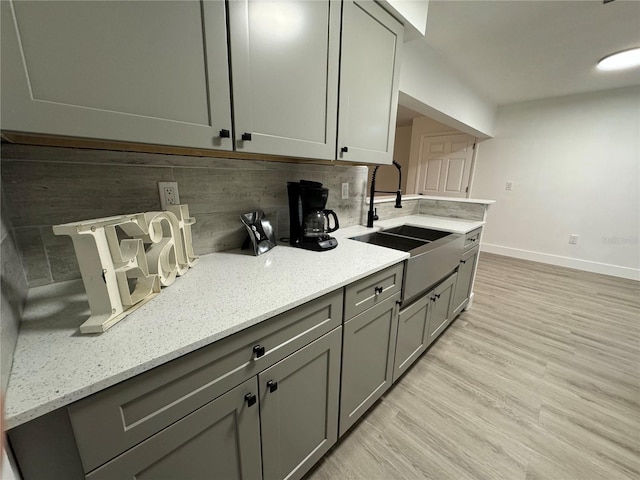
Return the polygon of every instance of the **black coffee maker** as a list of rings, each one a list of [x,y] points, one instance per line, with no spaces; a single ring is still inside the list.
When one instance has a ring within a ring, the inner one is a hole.
[[[336,247],[338,243],[336,239],[328,234],[337,230],[339,226],[337,215],[331,210],[325,209],[328,197],[328,189],[322,186],[320,182],[302,180],[298,182],[288,182],[287,186],[289,198],[290,230],[290,245],[298,247],[318,251],[328,250]],[[330,227],[329,217],[333,217],[334,226]]]

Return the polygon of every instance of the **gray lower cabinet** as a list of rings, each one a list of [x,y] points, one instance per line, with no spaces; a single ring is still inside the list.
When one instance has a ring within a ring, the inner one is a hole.
[[[479,246],[468,251],[461,256],[453,301],[454,310],[453,315],[454,317],[461,313],[468,304],[472,288],[473,282],[479,251]]]
[[[433,342],[451,322],[454,318],[453,311],[453,302],[454,292],[458,273],[454,273],[445,280],[427,295],[430,303],[428,317],[428,331],[427,346]]]
[[[15,428],[9,432],[10,441],[25,480],[74,480],[86,478],[167,478],[257,478],[262,478],[260,417],[264,422],[262,434],[267,436],[269,445],[263,453],[265,471],[275,472],[266,478],[293,478],[301,474],[335,442],[337,435],[341,339],[343,312],[343,290],[339,289],[242,331]],[[266,382],[272,379],[279,382],[280,388],[266,397]],[[297,430],[307,416],[324,424],[305,424],[305,429]],[[219,446],[212,453],[206,445]],[[293,408],[301,397],[297,411]]]
[[[397,340],[394,366],[393,379],[394,383],[421,355],[427,349],[428,333],[428,317],[432,294],[430,292],[399,312]]]
[[[397,302],[401,296],[399,292],[386,300],[345,322],[343,329],[343,352],[339,430],[341,436],[371,407],[392,384],[398,320],[398,309]]]
[[[257,401],[258,383],[254,377],[204,406],[157,434],[87,475],[87,480],[135,480],[162,480],[220,478],[225,480],[244,479],[259,479],[261,474],[260,425],[259,405]]]
[[[162,431],[87,475],[87,480],[138,479],[164,480],[218,478],[227,480],[236,479],[292,480],[301,478],[329,449],[337,440],[341,345],[341,326],[332,331]]]
[[[264,480],[299,479],[328,451],[338,438],[338,418],[342,329],[338,327],[329,333],[264,371],[258,376],[260,389],[260,406]],[[215,478],[226,478],[221,474]]]

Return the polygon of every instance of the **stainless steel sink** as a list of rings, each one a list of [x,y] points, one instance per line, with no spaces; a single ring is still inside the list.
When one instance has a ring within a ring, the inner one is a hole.
[[[457,234],[450,232],[435,230],[407,225],[403,225],[394,228],[353,237],[352,239],[363,242],[407,252],[411,255],[405,267],[404,274],[402,302],[403,307],[407,306],[439,281],[455,270],[459,263],[460,255],[464,246],[464,235]]]
[[[406,252],[410,252],[429,243],[429,242],[412,238],[402,237],[404,236],[391,235],[381,232],[375,232],[366,234],[354,237],[352,239],[359,241]]]

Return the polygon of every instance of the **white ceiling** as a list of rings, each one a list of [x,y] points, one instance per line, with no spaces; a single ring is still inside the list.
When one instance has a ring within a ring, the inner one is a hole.
[[[428,13],[426,42],[443,57],[460,76],[481,95],[500,105],[538,99],[621,87],[640,84],[640,68],[617,72],[598,72],[595,68],[597,61],[611,53],[640,45],[640,0],[618,0],[605,4],[601,0],[569,1],[539,0],[535,1],[430,0]]]

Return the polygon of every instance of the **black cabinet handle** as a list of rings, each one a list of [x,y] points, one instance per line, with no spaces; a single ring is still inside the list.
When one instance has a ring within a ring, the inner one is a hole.
[[[436,300],[436,298],[435,297],[431,297],[430,300],[431,302],[435,302]]]
[[[278,383],[277,381],[269,380],[266,385],[271,393],[275,392],[278,388]]]
[[[253,352],[255,353],[255,357],[258,358],[264,356],[265,352],[265,347],[260,345],[257,345],[253,347]]]
[[[341,153],[346,153],[348,152],[348,148],[349,147],[345,146],[341,148]]]
[[[252,134],[250,133],[246,133],[246,132],[241,135],[241,139],[244,141],[251,141],[252,139]]]
[[[255,395],[251,393],[247,393],[244,398],[246,402],[248,407],[254,406],[253,405],[257,402],[256,395]]]
[[[466,264],[466,260],[460,260],[460,263],[465,264]]]
[[[230,130],[226,129],[221,129],[219,133],[219,136],[222,138],[230,138]]]
[[[439,299],[441,295],[439,294],[435,294],[435,298],[438,299]]]
[[[383,291],[383,287],[380,287],[378,286],[374,288],[375,295],[378,295],[382,293]]]

